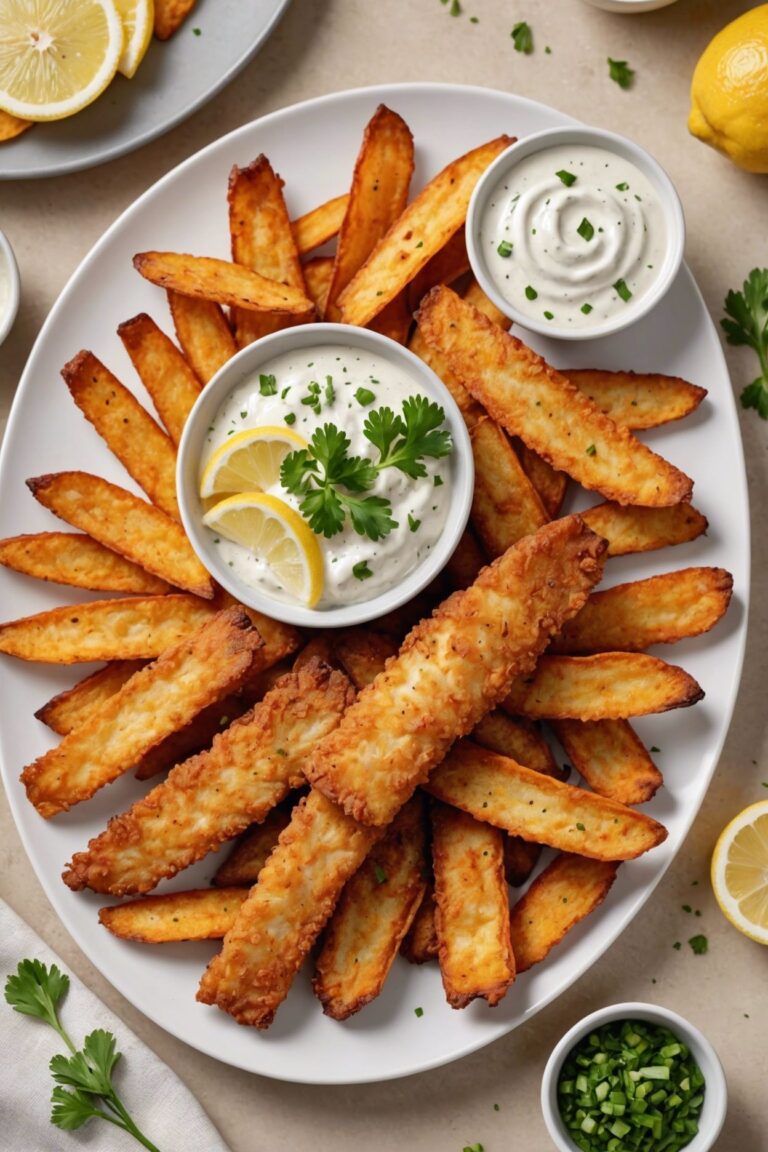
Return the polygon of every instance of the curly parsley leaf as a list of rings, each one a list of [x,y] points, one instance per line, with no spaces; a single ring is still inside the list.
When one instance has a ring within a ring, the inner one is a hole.
[[[343,526],[345,513],[339,496],[335,488],[329,485],[320,487],[309,490],[299,506],[301,512],[315,533],[329,538],[342,530]]]
[[[376,496],[370,496],[361,500],[342,495],[341,499],[345,508],[349,513],[355,531],[360,535],[376,541],[388,535],[398,523],[391,516],[392,509],[389,500]]]
[[[727,316],[720,320],[729,344],[736,346],[749,346],[756,352],[760,366],[760,375],[742,390],[740,399],[744,408],[754,408],[763,419],[768,419],[768,269],[753,268],[739,293],[732,290],[727,293],[724,305]]]
[[[398,438],[406,435],[406,426],[401,417],[385,406],[372,411],[367,417],[363,429],[365,437],[378,449],[382,459],[387,456],[392,445]]]
[[[398,438],[390,435],[377,466],[378,470],[394,466],[414,480],[424,476],[428,473],[422,461],[424,457],[441,458],[449,454],[452,449],[452,439],[449,431],[440,428],[445,419],[444,411],[440,405],[421,395],[415,395],[405,400],[402,406],[403,418],[399,419]],[[364,435],[378,447],[369,430],[370,419],[363,427]]]

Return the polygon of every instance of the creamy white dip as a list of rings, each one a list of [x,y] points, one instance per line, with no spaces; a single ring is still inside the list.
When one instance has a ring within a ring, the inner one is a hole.
[[[556,327],[591,328],[625,311],[644,296],[662,271],[667,238],[662,202],[650,181],[634,164],[605,149],[584,145],[560,145],[526,156],[501,178],[491,194],[480,227],[480,240],[490,276],[503,297],[524,315],[553,322]]]
[[[367,415],[376,408],[387,406],[399,415],[404,399],[424,392],[419,380],[381,356],[372,356],[361,349],[338,345],[321,345],[279,355],[261,365],[258,372],[238,387],[223,404],[209,430],[201,466],[201,473],[211,455],[231,434],[252,428],[288,426],[309,442],[315,429],[331,422],[346,433],[350,441],[349,454],[377,460],[377,451],[362,433]],[[443,531],[450,504],[452,457],[423,459],[428,475],[414,480],[392,466],[378,473],[374,486],[363,494],[388,498],[397,526],[376,542],[356,533],[347,517],[341,531],[329,538],[317,535],[324,561],[324,590],[317,609],[368,600],[399,584],[431,551]],[[295,603],[263,559],[237,544],[211,533],[223,560],[242,581],[285,603]],[[298,511],[301,498],[288,492],[279,482],[267,490]],[[319,414],[301,401],[311,395],[309,384],[319,383]],[[365,565],[371,574],[361,578],[353,570]],[[265,389],[261,379],[270,380]]]

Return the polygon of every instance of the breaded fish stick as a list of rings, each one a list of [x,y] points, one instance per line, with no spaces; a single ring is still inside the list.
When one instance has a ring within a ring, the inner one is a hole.
[[[549,639],[582,607],[592,586],[600,579],[605,544],[575,516],[559,520],[525,538],[485,569],[469,589],[454,594],[410,633],[398,655],[367,689],[363,690],[335,733],[320,744],[306,769],[311,783],[360,821],[377,826],[386,825],[444,755],[456,738],[470,732],[485,714],[502,699],[512,678],[530,672]]]
[[[346,677],[315,662],[283,677],[258,706],[215,738],[211,749],[173,768],[167,779],[125,813],[112,818],[106,830],[89,844],[87,851],[76,854],[63,877],[68,886],[118,895],[145,893],[266,816],[287,794],[303,782],[302,767],[313,746],[333,729],[354,695]]]

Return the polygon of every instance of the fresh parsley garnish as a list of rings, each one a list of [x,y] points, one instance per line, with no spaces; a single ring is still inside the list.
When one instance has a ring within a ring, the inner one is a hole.
[[[595,232],[594,227],[588,218],[584,217],[577,228],[577,232],[587,243],[593,239]]]
[[[584,303],[581,307],[581,311],[584,315],[588,315],[593,310],[593,306],[588,303]]]
[[[409,512],[407,517],[409,528],[412,533],[415,533],[421,525],[421,520],[418,519],[412,516]]]
[[[510,35],[513,40],[515,50],[525,54],[531,54],[533,51],[533,40],[532,31],[527,22],[522,21],[515,24]]]
[[[538,298],[538,293],[532,286],[528,285],[525,289],[525,295],[528,300],[532,301]]]
[[[615,186],[616,190],[623,191],[627,191],[629,188],[629,184],[625,181],[619,183]]]
[[[588,445],[585,451],[588,456],[594,456],[597,454],[597,450],[596,446],[593,442],[592,444]]]
[[[699,955],[707,954],[708,949],[708,938],[700,933],[690,938],[688,942],[694,954]]]
[[[79,1128],[92,1118],[101,1118],[129,1133],[149,1152],[160,1152],[136,1126],[114,1088],[111,1074],[120,1057],[114,1035],[99,1028],[86,1036],[81,1050],[77,1049],[59,1020],[57,1007],[69,988],[69,977],[53,965],[49,968],[39,960],[25,959],[18,964],[16,973],[8,977],[5,987],[5,1000],[16,1012],[41,1019],[55,1030],[69,1050],[70,1055],[54,1055],[49,1066],[55,1085],[51,1098],[51,1122],[61,1129],[69,1131]]]
[[[277,384],[276,377],[270,373],[269,375],[259,374],[259,391],[262,396],[270,396],[277,394]]]
[[[424,1014],[424,1011],[422,1007],[414,1007],[414,1013],[417,1018],[421,1018]]]
[[[360,561],[354,565],[352,571],[355,578],[362,581],[373,576],[373,572],[366,561]]]
[[[374,873],[377,884],[381,885],[387,881],[387,875],[383,868],[378,863],[374,863]]]
[[[296,421],[296,417],[295,413],[289,412],[284,416],[284,422],[288,425],[293,425]]]
[[[631,87],[635,74],[634,70],[629,67],[627,61],[619,60],[613,60],[610,56],[607,60],[609,67],[609,75],[612,80],[625,90]]]
[[[744,345],[751,347],[759,357],[760,375],[743,389],[740,396],[741,404],[745,409],[754,408],[762,419],[768,419],[768,268],[754,268],[744,282],[741,292],[731,290],[727,294],[724,305],[727,316],[720,321],[729,344],[737,346]]]

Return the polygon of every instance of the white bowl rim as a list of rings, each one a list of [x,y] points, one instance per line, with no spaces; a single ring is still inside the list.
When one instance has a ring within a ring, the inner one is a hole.
[[[588,1014],[571,1027],[558,1042],[549,1057],[542,1076],[541,1105],[546,1127],[559,1152],[579,1152],[578,1147],[570,1139],[561,1121],[556,1094],[557,1084],[561,1067],[567,1055],[588,1033],[605,1024],[618,1020],[640,1020],[665,1026],[678,1035],[691,1050],[705,1077],[705,1094],[704,1103],[699,1119],[699,1132],[686,1147],[686,1152],[708,1152],[721,1132],[727,1111],[727,1083],[722,1065],[712,1044],[697,1027],[674,1010],[650,1002],[630,1001],[607,1006]]]
[[[2,344],[10,332],[18,312],[20,300],[20,277],[17,263],[13,249],[5,233],[0,229],[0,253],[5,259],[8,275],[8,299],[5,312],[0,318],[0,344]]]
[[[440,573],[457,546],[468,521],[473,496],[474,467],[471,443],[464,419],[449,390],[427,364],[404,346],[379,333],[350,325],[319,322],[280,330],[262,338],[239,351],[206,384],[187,418],[178,451],[176,482],[181,519],[193,550],[214,579],[243,604],[272,618],[302,627],[325,629],[358,625],[378,618],[410,601]],[[287,350],[320,343],[356,345],[398,361],[418,380],[425,391],[443,406],[454,443],[455,472],[450,508],[443,532],[428,557],[393,587],[366,601],[319,610],[280,601],[235,579],[208,546],[196,504],[199,461],[199,441],[229,392],[268,358]],[[190,453],[196,453],[193,461],[189,461]]]
[[[472,270],[481,287],[497,307],[510,319],[522,327],[550,338],[572,341],[591,340],[614,334],[636,323],[659,303],[677,277],[683,261],[685,242],[685,220],[680,198],[667,172],[649,152],[628,138],[613,132],[584,125],[570,125],[529,134],[521,138],[500,154],[482,174],[472,193],[466,220],[466,246]],[[502,173],[527,156],[564,142],[595,145],[623,156],[638,167],[656,188],[664,211],[669,240],[661,273],[645,294],[627,311],[591,328],[569,329],[520,311],[501,294],[489,272],[479,237],[480,224],[486,202]]]

